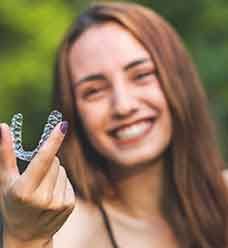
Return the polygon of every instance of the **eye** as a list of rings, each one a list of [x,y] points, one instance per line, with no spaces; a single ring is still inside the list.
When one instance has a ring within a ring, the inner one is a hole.
[[[89,88],[84,90],[82,94],[83,98],[90,100],[94,99],[98,97],[102,96],[107,87],[92,87],[94,88]]]
[[[83,96],[86,96],[84,97],[89,96],[95,94],[100,91],[98,90],[100,89],[96,89],[94,88],[95,89],[90,89],[86,90],[83,94]]]
[[[154,72],[146,72],[144,73],[140,73],[136,75],[134,79],[137,80],[141,80],[147,78],[148,78],[154,75]]]

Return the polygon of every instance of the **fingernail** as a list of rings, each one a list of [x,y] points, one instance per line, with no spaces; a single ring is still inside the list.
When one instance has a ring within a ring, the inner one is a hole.
[[[1,141],[1,124],[0,126],[0,143]]]
[[[65,135],[68,129],[69,124],[68,123],[67,121],[63,121],[60,126],[60,128],[61,132]]]

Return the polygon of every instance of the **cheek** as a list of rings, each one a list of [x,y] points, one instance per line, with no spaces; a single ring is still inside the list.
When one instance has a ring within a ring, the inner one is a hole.
[[[160,83],[158,83],[153,86],[155,87],[146,90],[144,96],[144,100],[147,101],[148,105],[149,105],[153,108],[155,108],[160,112],[161,116],[162,129],[165,130],[166,134],[171,134],[172,132],[172,122],[171,115],[168,104],[167,100],[159,84]]]
[[[159,82],[155,82],[154,84],[149,86],[144,89],[143,88],[143,92],[141,92],[141,96],[142,94],[144,99],[145,100],[156,108],[160,110],[158,111],[164,112],[162,111],[167,111],[168,107],[168,106],[165,95],[164,94],[160,86]]]
[[[90,135],[94,135],[96,132],[94,131],[98,131],[105,127],[106,123],[107,116],[108,114],[108,110],[107,106],[103,103],[97,103],[93,102],[95,103],[84,104],[78,105],[78,109],[81,120],[83,125]]]

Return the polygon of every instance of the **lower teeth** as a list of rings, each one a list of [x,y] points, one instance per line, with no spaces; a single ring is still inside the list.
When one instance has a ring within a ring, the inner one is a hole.
[[[148,127],[144,129],[144,130],[134,134],[129,134],[128,136],[128,134],[120,136],[116,135],[115,137],[120,140],[124,140],[133,139],[141,136],[142,135],[148,130],[149,126]]]

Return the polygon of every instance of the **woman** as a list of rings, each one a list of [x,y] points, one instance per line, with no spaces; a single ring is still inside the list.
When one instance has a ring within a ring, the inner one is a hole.
[[[179,37],[166,21],[156,13],[136,4],[124,3],[106,3],[93,5],[77,19],[66,36],[59,50],[55,73],[54,106],[63,112],[70,125],[62,147],[62,161],[76,194],[76,202],[75,207],[66,222],[53,225],[53,232],[49,231],[49,240],[53,238],[53,247],[170,247],[198,247],[202,248],[225,247],[226,241],[227,192],[221,171],[224,166],[216,141],[213,123],[208,113],[207,99],[195,69]],[[42,247],[37,237],[30,247]],[[45,151],[44,147],[38,156],[42,156]],[[57,131],[53,131],[50,141]],[[10,234],[9,240],[16,236]],[[37,159],[41,165],[42,159]]]

